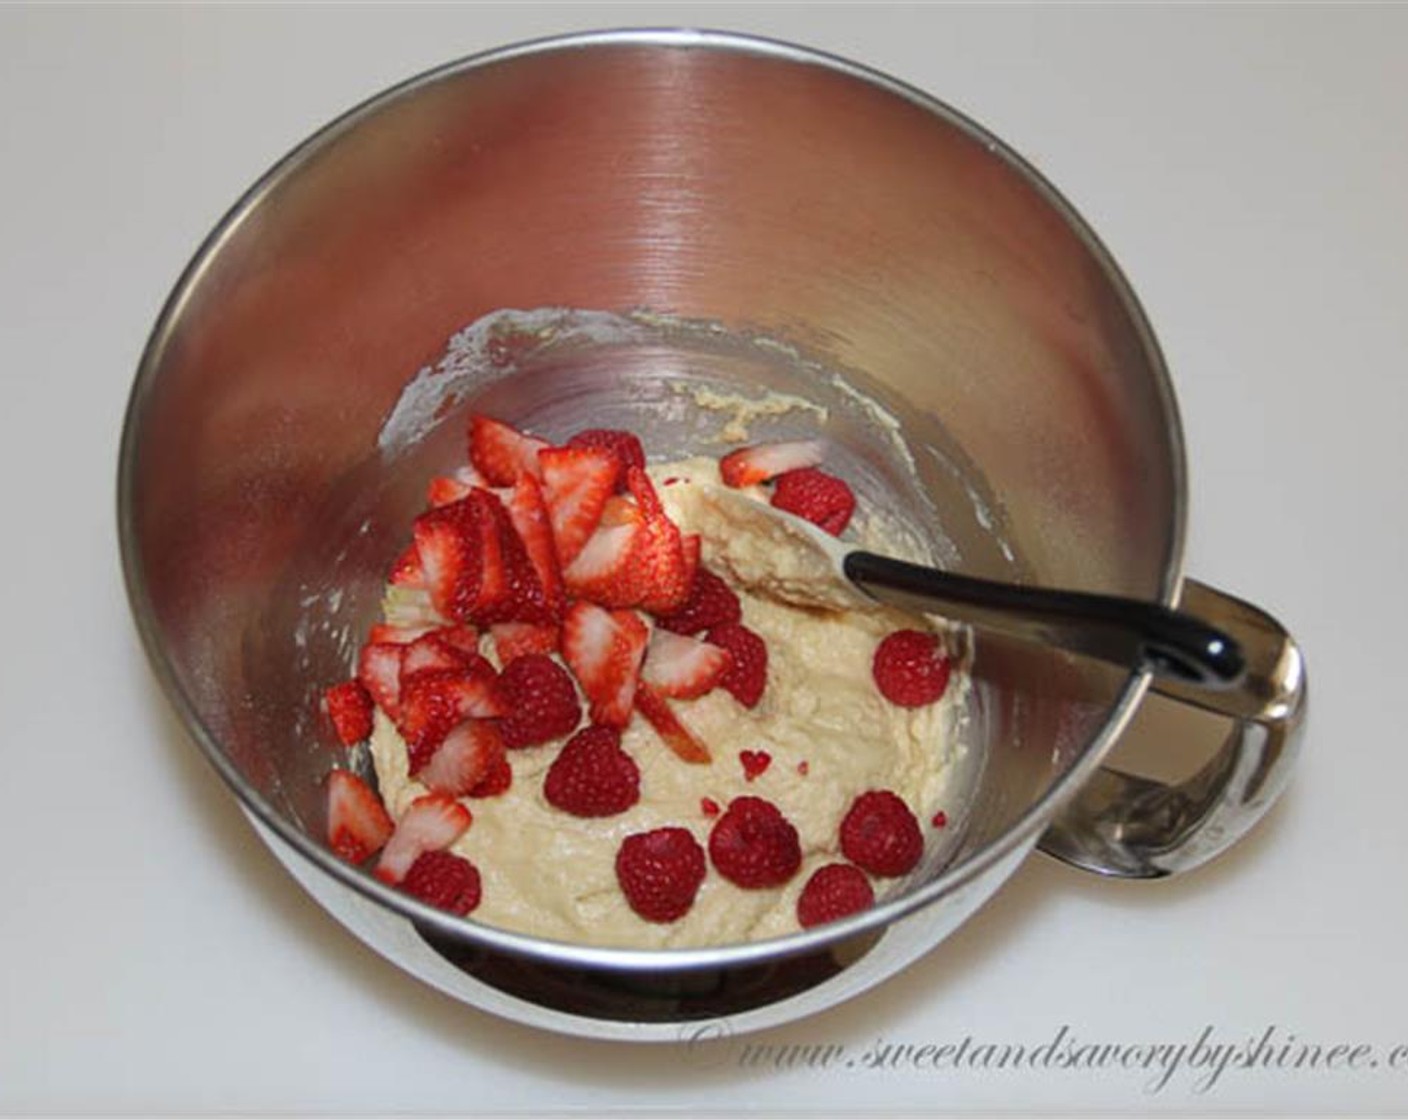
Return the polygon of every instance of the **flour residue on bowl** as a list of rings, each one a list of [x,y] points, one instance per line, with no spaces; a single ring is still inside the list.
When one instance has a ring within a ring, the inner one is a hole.
[[[694,408],[722,413],[726,419],[714,440],[722,444],[745,444],[751,437],[751,425],[760,418],[774,418],[793,413],[813,416],[819,424],[828,420],[829,410],[823,406],[796,395],[769,390],[756,397],[747,397],[688,382],[679,382],[672,386],[673,391],[688,398]]]
[[[482,317],[452,336],[440,361],[420,369],[406,385],[378,434],[378,447],[384,457],[399,453],[426,436],[448,409],[463,403],[487,384],[509,374],[546,348],[577,344],[610,345],[654,342],[662,329],[720,335],[723,327],[641,311],[622,314],[597,310],[557,307],[528,309],[501,308]]]

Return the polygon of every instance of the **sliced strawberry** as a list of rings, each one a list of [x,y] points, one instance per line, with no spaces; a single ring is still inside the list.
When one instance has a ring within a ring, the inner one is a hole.
[[[436,630],[424,635],[405,647],[400,670],[401,687],[404,692],[410,679],[419,673],[441,670],[487,670],[492,673],[492,666],[477,651],[467,652],[442,639]]]
[[[707,747],[687,728],[680,722],[666,698],[649,683],[642,680],[635,691],[634,705],[670,749],[683,761],[694,764],[711,763],[711,755]]]
[[[516,658],[530,654],[549,654],[557,652],[560,646],[560,625],[514,622],[496,624],[490,628],[490,636],[493,642],[500,666],[506,666]]]
[[[668,614],[679,609],[688,599],[694,576],[687,561],[682,536],[677,526],[664,515],[647,518],[632,561],[637,585],[635,604],[650,612]]]
[[[476,488],[471,484],[450,476],[435,476],[427,485],[427,505],[431,507],[443,506],[466,498],[471,490]]]
[[[395,586],[421,588],[425,586],[425,576],[420,556],[414,540],[398,557],[392,567],[388,581]]]
[[[651,479],[643,468],[631,466],[625,469],[625,481],[627,489],[646,518],[665,517],[665,512]]]
[[[610,451],[589,447],[546,448],[538,456],[542,474],[543,492],[549,511],[559,562],[565,568],[576,558],[601,521],[607,501],[615,491],[621,468],[619,459]]]
[[[479,633],[474,627],[465,625],[453,625],[438,628],[431,632],[435,638],[446,645],[467,654],[479,654]]]
[[[508,609],[513,594],[511,574],[505,552],[506,540],[498,514],[504,510],[497,496],[484,490],[475,490],[468,499],[474,533],[478,543],[480,560],[477,583],[466,605],[466,617],[487,625],[491,615],[496,615]]]
[[[487,625],[502,621],[549,621],[553,615],[546,603],[543,588],[505,507],[493,493],[476,487],[465,499],[427,512],[415,520],[414,530],[432,603],[449,620]]]
[[[590,717],[593,722],[619,728],[629,721],[648,636],[647,627],[633,611],[622,610],[610,611],[587,601],[576,601],[569,607],[563,623],[562,650],[564,659],[578,680],[588,700]]]
[[[515,485],[506,506],[510,521],[522,544],[541,588],[544,607],[553,620],[560,618],[566,599],[550,515],[540,484],[534,477],[524,474]]]
[[[598,526],[570,564],[564,565],[563,580],[569,593],[608,608],[632,607],[639,599],[639,580],[635,567],[639,541],[644,531],[645,521],[638,507],[626,497],[612,496],[606,504]]]
[[[488,798],[501,796],[513,786],[513,770],[506,754],[499,757],[476,785],[467,795],[472,798]]]
[[[390,884],[399,883],[418,857],[426,851],[435,851],[450,847],[473,823],[470,811],[454,799],[439,793],[430,793],[415,799],[399,822],[383,850],[375,871],[376,877]]]
[[[363,647],[359,657],[357,677],[379,707],[394,720],[400,713],[400,670],[404,646],[392,643],[372,642]]]
[[[643,516],[643,529],[635,543],[635,550],[630,562],[630,570],[636,587],[630,605],[638,605],[651,612],[667,614],[679,608],[688,598],[697,565],[697,555],[693,563],[687,558],[684,538],[679,529],[666,513],[648,476],[643,470],[631,466],[627,471],[627,486]]]
[[[756,444],[730,452],[721,459],[719,466],[722,481],[729,487],[738,488],[760,484],[788,471],[815,466],[823,460],[823,444],[816,440],[805,440]]]
[[[456,797],[469,794],[504,756],[505,750],[499,729],[493,721],[471,719],[460,724],[449,732],[418,775],[418,779],[430,790]]]
[[[550,605],[544,585],[505,505],[495,494],[480,490],[473,497],[480,501],[485,525],[491,525],[495,540],[493,548],[488,543],[488,528],[486,533],[484,580],[480,600],[475,609],[475,619],[485,625],[510,621],[543,623],[558,621],[564,601],[559,589]],[[499,578],[490,565],[495,562],[500,564],[502,595],[498,595]]]
[[[413,526],[415,545],[420,557],[423,580],[435,609],[450,620],[464,621],[474,597],[478,592],[483,564],[479,519],[474,506],[468,498],[439,507],[417,517]]]
[[[408,645],[425,634],[434,631],[435,627],[426,625],[410,626],[402,626],[379,623],[370,627],[367,640],[371,643],[383,643]]]
[[[456,469],[452,474],[433,477],[427,485],[427,504],[433,507],[447,504],[467,497],[470,490],[487,485],[486,481],[473,467],[463,466]]]
[[[402,692],[397,726],[408,747],[410,774],[418,773],[452,729],[465,720],[498,718],[507,714],[509,710],[495,673],[490,669],[466,670],[425,670],[408,678]]]
[[[540,475],[538,452],[549,446],[545,441],[524,434],[508,424],[476,413],[470,418],[469,433],[469,458],[474,467],[491,486],[512,486],[522,474]]]
[[[664,629],[656,629],[649,640],[641,677],[667,698],[689,699],[704,695],[716,686],[732,662],[732,656],[728,651],[693,637],[675,634]]]
[[[610,429],[588,429],[574,435],[568,441],[567,446],[596,448],[608,451],[615,455],[620,462],[622,474],[629,467],[645,468],[646,461],[643,447],[638,437],[629,431]]]
[[[327,840],[334,854],[352,864],[360,864],[383,847],[393,832],[393,823],[376,792],[352,771],[338,769],[329,773],[327,780]]]
[[[687,584],[692,592],[702,560],[702,536],[696,532],[682,536],[682,548],[685,570],[687,577]]]
[[[324,692],[324,705],[340,741],[347,746],[353,746],[366,740],[372,732],[374,707],[372,697],[360,681],[353,679],[338,683]]]
[[[421,672],[458,669],[463,663],[463,654],[447,646],[434,637],[433,632],[422,636],[404,648],[401,664],[400,675],[401,684],[403,689],[408,679]]]

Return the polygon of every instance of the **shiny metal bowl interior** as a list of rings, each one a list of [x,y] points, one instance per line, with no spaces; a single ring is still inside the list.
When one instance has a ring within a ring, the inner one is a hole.
[[[1132,294],[1096,238],[1050,186],[999,142],[941,103],[855,65],[776,43],[703,32],[614,32],[516,47],[448,66],[388,92],[321,131],[264,177],[212,234],[174,290],[142,359],[123,435],[119,483],[120,538],[134,613],[158,676],[198,742],[263,831],[294,851],[310,873],[460,949],[590,969],[648,973],[748,965],[856,941],[911,915],[933,914],[934,940],[974,909],[1029,849],[1062,800],[1095,768],[1145,682],[1038,649],[979,643],[975,723],[982,758],[964,823],[945,862],[871,913],[777,942],[661,952],[597,949],[534,940],[446,917],[339,863],[322,848],[321,778],[345,757],[315,713],[318,689],[347,672],[357,631],[373,617],[382,572],[406,538],[428,474],[459,456],[463,410],[476,405],[558,437],[587,424],[626,422],[653,447],[679,449],[698,433],[677,389],[688,378],[755,394],[765,386],[825,399],[834,406],[824,426],[861,490],[899,505],[960,571],[1171,601],[1181,566],[1184,485],[1177,417],[1160,355]],[[442,359],[448,338],[504,309],[589,308],[635,325],[630,337],[535,333],[509,315],[436,424],[405,439],[386,424],[416,372]],[[825,379],[835,372],[896,417],[914,474],[871,414]],[[759,437],[792,434],[798,419],[783,417],[754,430]]]

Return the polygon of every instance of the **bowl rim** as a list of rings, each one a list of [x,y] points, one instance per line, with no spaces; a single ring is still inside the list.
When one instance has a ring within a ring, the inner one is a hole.
[[[781,937],[697,948],[638,948],[588,945],[538,937],[453,916],[385,884],[358,867],[346,863],[284,817],[240,775],[200,717],[164,649],[141,563],[134,514],[135,465],[146,407],[174,329],[212,262],[265,197],[327,146],[389,106],[470,71],[523,58],[565,51],[628,47],[721,51],[822,68],[908,101],[979,142],[1019,174],[1062,219],[1087,250],[1120,301],[1139,340],[1168,431],[1173,486],[1169,552],[1162,566],[1160,602],[1173,606],[1181,586],[1186,533],[1187,480],[1184,436],[1169,374],[1159,344],[1132,287],[1113,256],[1075,207],[1027,160],[973,119],[927,92],[869,66],[817,48],[748,33],[707,29],[634,27],[576,32],[530,39],[469,54],[431,68],[375,93],[318,128],[272,165],[236,201],[201,242],[165,300],[141,354],[123,420],[117,476],[117,524],[125,589],[144,650],[165,696],[198,746],[245,808],[300,855],[351,890],[443,936],[471,941],[493,950],[562,965],[641,972],[746,966],[811,953],[886,927],[983,878],[1017,849],[1033,846],[1054,815],[1092,776],[1135,711],[1151,679],[1147,670],[1128,674],[1102,726],[1067,770],[1005,832],[922,885],[848,918]]]

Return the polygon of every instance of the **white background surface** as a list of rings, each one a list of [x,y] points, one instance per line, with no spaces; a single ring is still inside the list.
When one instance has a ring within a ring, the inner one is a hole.
[[[903,976],[844,1008],[762,1037],[762,1042],[846,1044],[858,1055],[879,1041],[1043,1043],[1064,1025],[1083,1041],[1192,1044],[1209,1025],[1220,1042],[1243,1042],[1267,1029],[1324,1043],[1408,1044],[1403,737],[1405,516],[1408,313],[1408,8],[797,7],[653,5],[575,7],[0,9],[0,484],[7,527],[0,565],[6,605],[0,676],[6,734],[0,841],[0,1111],[763,1111],[1390,1111],[1408,1102],[1408,1070],[1228,1072],[1204,1093],[1186,1068],[1156,1092],[1141,1072],[740,1069],[735,1051],[714,1055],[710,1069],[674,1046],[646,1049],[557,1038],[491,1019],[406,979],[327,919],[267,855],[156,693],[130,623],[119,572],[112,500],[120,418],[140,348],[162,300],[200,238],[258,173],[333,114],[417,70],[506,41],[573,28],[688,23],[767,33],[842,53],[918,84],[978,118],[1038,164],[1099,230],[1139,290],[1175,373],[1191,459],[1190,571],[1279,613],[1309,652],[1314,701],[1305,754],[1289,795],[1242,850],[1176,884],[1103,884],[1037,856],[957,935]]]

